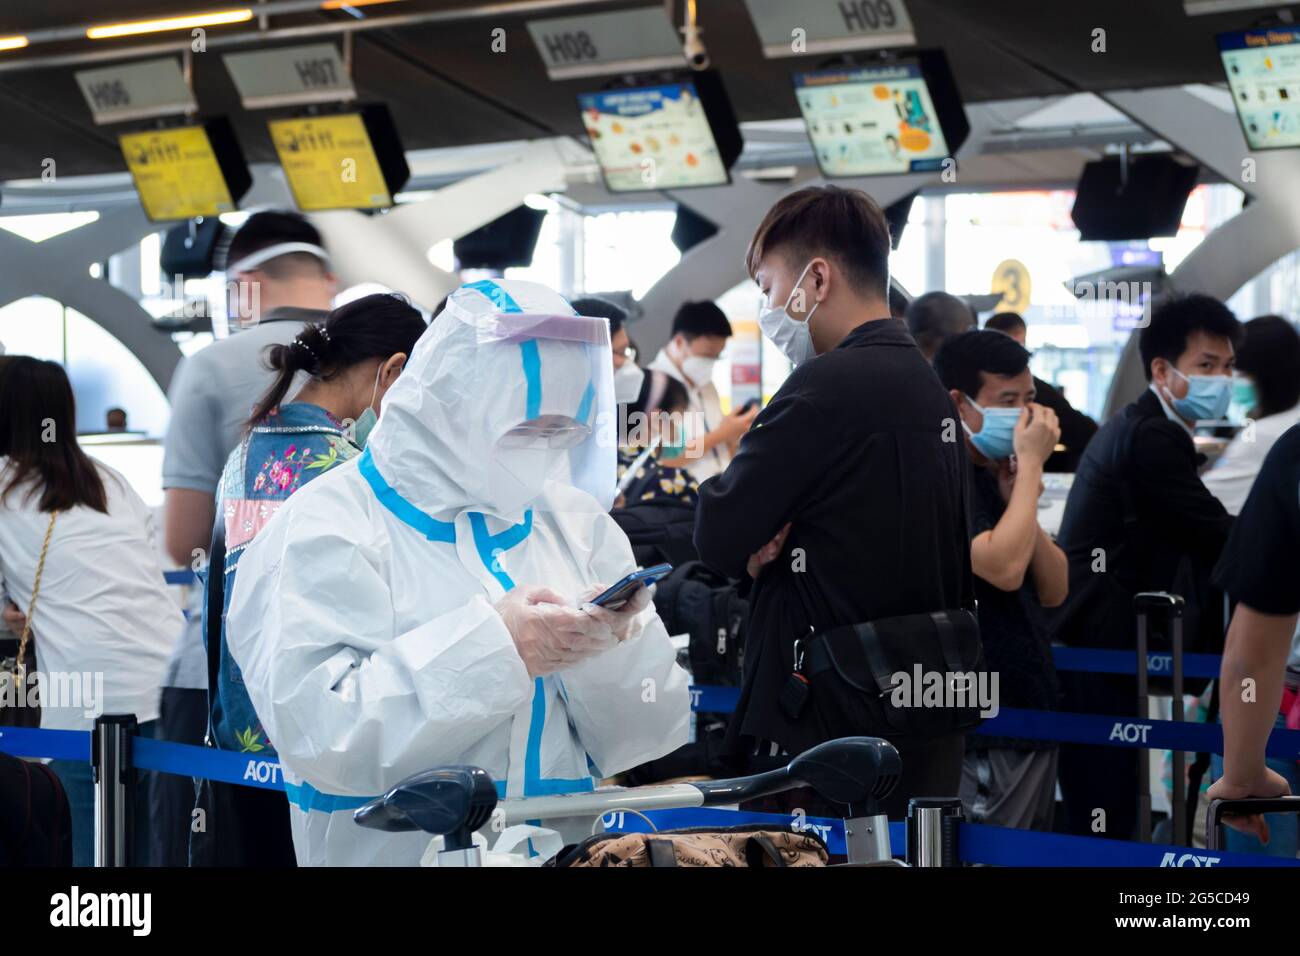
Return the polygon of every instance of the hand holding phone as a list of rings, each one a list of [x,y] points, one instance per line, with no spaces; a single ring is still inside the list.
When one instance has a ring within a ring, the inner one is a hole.
[[[672,565],[664,563],[630,573],[622,579],[588,602],[614,612],[621,610],[635,594],[639,590],[650,585],[667,576],[672,570]]]

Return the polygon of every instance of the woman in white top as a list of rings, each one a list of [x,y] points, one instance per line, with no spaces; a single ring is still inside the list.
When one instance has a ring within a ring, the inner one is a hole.
[[[181,627],[181,614],[164,583],[147,508],[119,473],[88,458],[76,440],[74,398],[68,378],[59,364],[11,355],[0,360],[0,586],[4,599],[4,621],[14,636],[22,634],[29,610],[36,664],[24,687],[40,687],[41,728],[89,730],[98,714],[135,714],[146,737],[159,714],[159,697],[171,644]],[[72,812],[75,866],[93,863],[93,796],[89,764],[59,760],[50,765],[64,782]],[[45,556],[36,605],[31,604],[43,551]],[[137,820],[137,844],[147,837],[147,819]],[[148,805],[142,793],[136,804],[143,811]],[[29,701],[31,692],[23,692],[14,702]]]
[[[1232,515],[1240,513],[1265,458],[1277,439],[1293,425],[1300,423],[1300,335],[1293,324],[1280,316],[1268,315],[1245,323],[1243,340],[1236,354],[1236,377],[1234,381],[1234,401],[1248,411],[1249,420],[1216,462],[1202,477],[1204,484]]]

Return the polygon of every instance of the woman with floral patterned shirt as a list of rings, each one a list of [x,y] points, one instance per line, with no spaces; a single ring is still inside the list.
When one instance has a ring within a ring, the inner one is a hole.
[[[322,325],[309,325],[289,344],[268,347],[265,360],[278,375],[272,387],[256,406],[246,436],[228,458],[217,492],[217,520],[224,523],[225,549],[217,685],[209,690],[211,742],[220,749],[274,757],[274,751],[247,695],[239,668],[229,652],[226,636],[226,617],[241,554],[291,495],[308,482],[358,456],[375,421],[383,396],[400,373],[412,348],[427,327],[420,313],[401,296],[376,293],[333,310]],[[241,832],[255,833],[263,844],[267,827],[282,828],[290,866],[293,860],[287,803],[277,791],[233,788],[239,792],[234,811],[240,815]],[[305,381],[291,402],[283,402],[297,378],[305,374]],[[210,634],[205,596],[204,642]],[[246,818],[262,817],[250,827]],[[208,575],[204,589],[214,586]]]

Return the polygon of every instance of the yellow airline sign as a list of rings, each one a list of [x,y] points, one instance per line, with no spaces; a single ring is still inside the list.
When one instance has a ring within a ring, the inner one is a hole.
[[[152,221],[169,221],[234,211],[236,207],[206,132],[202,126],[181,127],[120,135],[119,142],[146,214]]]
[[[297,205],[303,212],[345,208],[360,209],[389,207],[393,203],[363,120],[359,114],[349,114],[275,120],[268,122],[270,134]]]

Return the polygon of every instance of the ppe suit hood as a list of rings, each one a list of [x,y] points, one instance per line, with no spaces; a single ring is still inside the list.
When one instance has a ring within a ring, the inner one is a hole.
[[[404,372],[384,396],[381,417],[366,446],[383,480],[410,504],[431,517],[446,521],[468,508],[516,521],[527,507],[544,507],[545,498],[536,498],[546,480],[569,483],[594,496],[603,511],[613,502],[616,447],[611,354],[606,320],[577,316],[562,296],[539,284],[515,280],[487,280],[460,287],[414,348]],[[555,415],[591,430],[574,448],[502,447],[498,440],[521,423]]]

